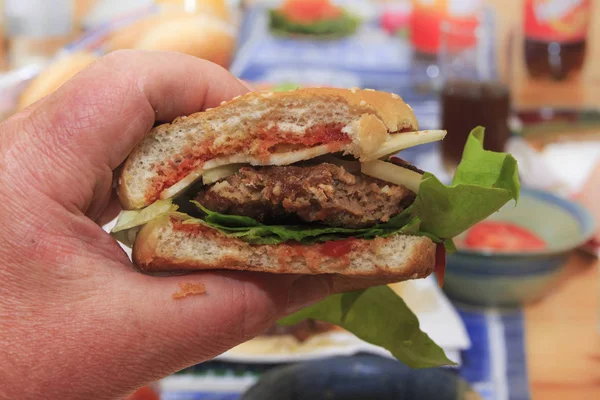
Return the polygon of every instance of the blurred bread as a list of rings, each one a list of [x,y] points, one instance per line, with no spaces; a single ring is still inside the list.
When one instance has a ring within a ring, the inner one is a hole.
[[[18,104],[19,111],[40,99],[52,93],[68,80],[100,57],[90,52],[78,52],[61,57],[45,68],[25,89],[20,96]]]
[[[187,14],[182,11],[177,12],[153,14],[142,18],[132,23],[114,31],[109,34],[106,41],[105,46],[107,52],[122,49],[132,49],[139,40],[150,30],[164,21],[181,16],[187,17]]]
[[[227,68],[231,61],[236,45],[235,32],[225,23],[211,16],[198,15],[185,18],[177,18],[163,22],[150,30],[134,45],[134,49],[174,51],[187,54],[213,62]]]
[[[211,61],[227,68],[233,56],[236,44],[236,33],[233,27],[216,16],[209,13],[202,12],[198,14],[188,13],[179,8],[168,7],[157,14],[147,16],[129,25],[110,34],[106,40],[105,47],[107,52],[122,49],[136,49],[174,51],[191,55]]]
[[[196,0],[196,7],[194,12],[186,12],[182,5],[184,0],[155,0],[156,3],[162,6],[161,10],[157,13],[146,16],[109,34],[106,44],[107,51],[112,51],[120,49],[132,49],[145,35],[165,22],[173,22],[183,19],[191,19],[195,16],[200,15],[209,15],[223,21],[229,21],[229,12],[224,0]]]
[[[196,0],[192,2],[193,8],[189,12],[200,14],[209,14],[219,18],[224,21],[228,21],[230,17],[229,9],[226,0]],[[155,0],[155,3],[165,6],[180,7],[185,3],[185,0]]]

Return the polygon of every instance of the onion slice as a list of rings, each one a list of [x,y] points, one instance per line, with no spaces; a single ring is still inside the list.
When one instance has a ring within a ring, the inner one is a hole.
[[[378,159],[398,152],[401,150],[423,144],[442,140],[446,135],[446,131],[442,130],[425,130],[423,131],[419,131],[398,133],[390,135],[377,151],[367,157],[369,160]]]
[[[229,165],[224,165],[214,168],[205,171],[202,176],[204,186],[205,185],[209,185],[216,182],[220,180],[228,177],[238,172],[241,167],[246,164],[227,164]]]
[[[420,183],[422,179],[422,175],[409,169],[379,160],[374,160],[361,164],[361,172],[366,175],[397,185],[401,185],[404,186],[413,192],[418,193]]]

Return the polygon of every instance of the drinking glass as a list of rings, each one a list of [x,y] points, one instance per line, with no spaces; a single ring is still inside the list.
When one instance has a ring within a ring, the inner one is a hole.
[[[483,13],[476,24],[460,25],[447,21],[442,23],[440,49],[438,59],[442,84],[441,97],[441,125],[448,133],[441,145],[443,163],[449,171],[453,170],[460,161],[465,143],[470,131],[477,126],[483,126],[485,130],[484,147],[489,150],[503,151],[510,134],[509,125],[510,107],[509,74],[499,74],[496,61],[497,45],[493,34],[494,24]]]

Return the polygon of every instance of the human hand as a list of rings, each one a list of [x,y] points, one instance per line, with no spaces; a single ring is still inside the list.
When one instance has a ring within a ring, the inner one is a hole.
[[[78,75],[52,95],[38,102],[0,125],[0,358],[0,398],[39,399],[121,398],[140,386],[193,364],[207,360],[262,332],[282,316],[323,298],[334,290],[341,290],[333,279],[323,276],[288,276],[238,272],[208,272],[176,277],[152,277],[135,272],[122,248],[100,228],[99,219],[115,207],[112,191],[113,172],[156,121],[165,121],[211,107],[246,92],[247,88],[222,68],[195,58],[179,54],[123,51],[108,55]],[[172,298],[181,283],[203,283],[207,293],[176,300]]]

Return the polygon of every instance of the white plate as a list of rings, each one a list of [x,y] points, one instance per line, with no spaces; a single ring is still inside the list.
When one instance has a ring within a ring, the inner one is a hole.
[[[363,352],[392,358],[391,353],[383,348],[363,341],[350,333],[343,332],[331,332],[317,335],[303,343],[299,343],[291,336],[280,336],[258,337],[236,347],[216,358],[223,361],[245,363],[279,363],[294,362],[319,359],[331,356],[351,355]],[[428,334],[434,341],[444,349],[447,355],[451,360],[460,364],[460,351],[470,348],[470,341],[462,321],[454,308],[437,285],[434,278],[405,282],[390,286],[403,298],[419,319],[422,330]]]

